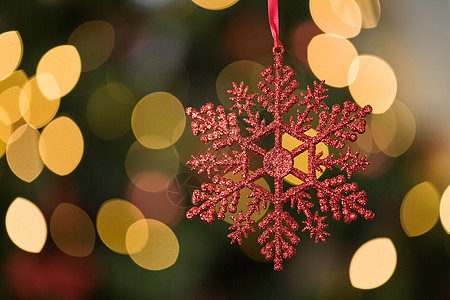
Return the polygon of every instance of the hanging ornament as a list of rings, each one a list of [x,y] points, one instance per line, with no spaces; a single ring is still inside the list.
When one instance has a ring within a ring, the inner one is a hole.
[[[284,205],[289,205],[305,216],[303,232],[309,231],[310,237],[323,242],[330,234],[324,230],[329,226],[323,222],[327,217],[319,215],[319,211],[312,212],[314,205],[311,192],[315,190],[321,213],[330,211],[334,219],[349,223],[356,220],[358,214],[368,220],[374,218],[374,213],[364,207],[367,202],[366,192],[358,189],[357,183],[347,181],[354,171],[364,170],[369,163],[366,156],[359,158],[359,151],[353,153],[350,146],[336,159],[333,153],[322,158],[324,152],[317,152],[319,142],[338,149],[343,149],[346,141],[355,142],[358,134],[364,133],[366,124],[365,118],[373,109],[368,105],[362,108],[350,101],[344,102],[343,107],[335,103],[330,110],[324,102],[328,89],[324,88],[324,81],[307,88],[307,93],[300,93],[302,100],[295,92],[299,85],[295,78],[295,71],[289,66],[283,64],[284,47],[279,40],[278,0],[268,0],[269,21],[274,41],[274,64],[261,72],[262,81],[257,85],[262,94],[248,94],[249,87],[242,82],[238,85],[232,82],[233,89],[228,91],[234,112],[227,113],[224,107],[208,103],[197,110],[189,106],[185,111],[193,120],[191,124],[193,135],[200,135],[203,143],[212,143],[211,148],[186,162],[200,173],[206,172],[211,181],[202,184],[200,190],[195,190],[192,197],[193,206],[186,214],[189,219],[199,216],[201,220],[211,223],[216,219],[224,220],[227,212],[236,213],[242,189],[246,188],[252,191],[248,196],[247,213],[241,210],[230,218],[235,222],[229,228],[232,232],[227,236],[241,245],[243,236],[247,237],[249,232],[255,232],[253,215],[258,214],[271,203],[275,207],[256,225],[263,231],[257,240],[262,246],[261,253],[269,260],[273,260],[275,270],[282,270],[283,259],[290,259],[296,252],[295,247],[301,240],[295,233],[300,225],[284,209]],[[325,168],[330,169],[337,164],[346,176],[340,175],[320,181],[316,173],[323,173]],[[294,167],[294,158],[307,152],[308,167],[306,172]],[[290,151],[281,146],[284,133],[299,141],[299,145]],[[255,182],[264,176],[273,177],[274,194]],[[255,98],[274,119],[268,124],[255,109]],[[272,133],[274,137],[274,147],[266,150],[256,142]],[[283,180],[288,174],[300,179],[300,184],[283,190]],[[252,172],[249,168],[251,152],[262,159],[262,165]],[[250,135],[242,136],[238,122],[238,115],[243,117]],[[283,116],[292,108],[297,110],[296,118],[291,117],[288,125],[283,120]],[[219,155],[218,150],[237,145],[241,150]],[[240,173],[240,180],[235,181],[224,176],[227,172]],[[315,136],[306,133],[314,126],[310,123],[318,117]]]

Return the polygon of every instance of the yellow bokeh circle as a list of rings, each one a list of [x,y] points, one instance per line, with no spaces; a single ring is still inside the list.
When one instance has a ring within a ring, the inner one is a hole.
[[[93,223],[87,214],[81,208],[69,203],[62,203],[57,206],[52,215],[50,222],[50,231],[53,241],[60,250],[69,255],[77,257],[86,257],[92,252],[95,242],[95,231]]]
[[[107,247],[116,252],[122,254],[129,254],[129,250],[127,250],[126,239],[126,234],[129,227],[136,222],[144,218],[144,217],[140,210],[130,202],[120,199],[112,199],[103,203],[97,214],[96,223],[97,231],[100,238]],[[147,240],[140,240],[136,243],[135,241],[133,248],[134,250],[142,248],[145,244]],[[139,245],[139,241],[141,241],[140,247]]]
[[[439,217],[439,195],[435,187],[431,182],[427,181],[419,184],[415,186],[407,193],[402,202],[400,210],[400,218],[402,226],[406,234],[410,237],[419,236],[429,231],[436,223]]]
[[[381,6],[379,0],[356,0],[355,2],[357,3],[360,9],[362,18],[362,27],[365,28],[375,28],[378,24],[381,14]]]
[[[351,63],[349,74],[349,89],[352,96],[359,106],[371,105],[374,114],[381,114],[388,110],[394,101],[397,91],[397,80],[393,70],[389,64],[380,58],[372,55],[360,55]]]
[[[20,97],[19,104],[19,108],[22,116],[27,123],[33,126],[38,129],[44,126],[51,121],[56,114],[59,108],[60,102],[59,98],[51,100],[44,95],[38,86],[37,77],[34,77],[24,84]]]
[[[63,116],[55,119],[44,128],[40,137],[39,144],[39,151],[44,164],[52,171],[57,174],[62,176],[70,173],[77,167],[81,160],[84,150],[84,144],[83,137],[80,130],[74,121],[67,117]]]
[[[359,34],[362,25],[361,12],[355,0],[310,0],[310,9],[311,15],[314,21],[319,28],[326,33],[338,35],[347,38],[353,37]]]
[[[0,34],[0,80],[3,80],[9,76],[18,66],[22,58],[23,50],[23,46],[21,38],[17,31],[8,31]]]
[[[139,142],[147,148],[156,149],[166,148],[174,144],[180,137],[184,130],[186,122],[186,117],[183,106],[179,100],[174,96],[165,92],[156,92],[146,96],[139,101],[133,110],[131,123],[134,134]]]
[[[89,71],[97,68],[105,62],[109,57],[113,49],[115,40],[115,35],[114,30],[111,24],[105,21],[97,20],[92,20],[82,24],[75,29],[69,38],[68,43],[75,46],[79,53],[82,64],[82,71]]]
[[[43,168],[43,163],[39,154],[39,150],[38,149],[40,133],[32,126],[25,124],[15,130],[9,139],[6,150],[6,156],[9,167],[17,177],[27,182],[33,181],[41,172]]]
[[[326,84],[335,87],[343,87],[348,85],[348,78],[350,66],[358,54],[352,43],[346,39],[341,37],[328,34],[321,34],[314,37],[310,42],[307,49],[308,61],[310,67],[316,77],[320,80],[326,80]]]
[[[160,221],[149,219],[144,219],[136,222],[129,227],[126,236],[126,245],[134,262],[143,268],[151,270],[163,270],[173,265],[177,260],[179,252],[179,246],[178,239],[170,228]],[[131,252],[131,249],[136,249],[139,244],[145,245],[137,252]]]
[[[450,234],[450,185],[449,185],[444,192],[441,199],[440,206],[440,219],[443,227],[446,231],[446,232]]]
[[[239,1],[240,0],[192,0],[194,3],[203,8],[211,10],[221,10],[229,7],[233,5]]]
[[[369,241],[360,246],[353,256],[350,264],[349,275],[352,286],[361,289],[373,289],[382,285],[388,281],[394,272],[397,264],[397,255],[395,247],[391,239],[382,237],[384,238],[376,238]]]
[[[382,114],[373,115],[371,121],[371,126],[373,138],[377,146],[381,150],[387,155],[391,157],[397,157],[401,155],[409,149],[414,140],[416,132],[416,122],[413,114],[405,104],[397,100],[396,100],[386,112]]]
[[[28,200],[20,197],[17,197],[11,204],[6,212],[5,223],[7,232],[10,238],[16,246],[26,251],[34,253],[39,253],[43,248],[47,238],[47,225],[44,217],[40,209],[35,204]]]
[[[36,75],[39,87],[44,95],[49,99],[58,99],[66,95],[73,89],[78,81],[81,71],[81,60],[77,49],[71,45],[62,45],[51,49],[42,57],[37,66]]]

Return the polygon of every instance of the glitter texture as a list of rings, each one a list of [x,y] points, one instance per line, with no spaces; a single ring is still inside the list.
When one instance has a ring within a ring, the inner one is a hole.
[[[359,151],[353,154],[349,145],[345,154],[340,153],[340,158],[335,158],[333,153],[321,159],[322,152],[316,153],[317,144],[321,142],[328,146],[340,149],[345,148],[345,141],[355,142],[358,134],[364,133],[366,124],[364,117],[372,111],[370,106],[358,109],[357,105],[350,101],[344,102],[343,107],[337,104],[333,105],[330,113],[328,106],[322,102],[327,98],[323,81],[312,88],[307,87],[307,93],[300,93],[302,100],[294,92],[298,87],[294,70],[283,63],[284,48],[280,45],[273,48],[274,65],[266,68],[261,74],[263,80],[257,85],[261,93],[256,100],[275,119],[267,125],[255,108],[253,100],[258,94],[248,94],[248,86],[233,84],[233,90],[227,91],[233,96],[229,99],[235,103],[230,110],[238,110],[238,115],[233,112],[227,113],[222,105],[215,108],[212,102],[202,106],[199,111],[190,107],[186,109],[186,114],[192,118],[192,131],[194,135],[201,135],[201,141],[206,144],[212,141],[212,146],[205,152],[187,162],[200,173],[206,172],[211,181],[203,183],[200,190],[193,192],[192,202],[195,206],[187,211],[187,218],[191,219],[199,215],[201,220],[211,223],[217,218],[223,220],[227,211],[235,214],[240,197],[240,189],[250,188],[248,212],[239,211],[237,216],[230,216],[235,223],[228,228],[232,231],[228,236],[234,242],[242,243],[242,236],[247,237],[248,232],[254,232],[255,221],[250,217],[255,213],[259,214],[261,206],[265,208],[271,203],[275,207],[257,225],[263,231],[257,240],[262,246],[261,253],[269,260],[273,260],[275,270],[282,270],[282,260],[291,258],[296,252],[294,246],[300,242],[300,238],[294,233],[299,229],[299,224],[283,208],[284,204],[288,203],[306,218],[303,231],[310,231],[310,237],[323,242],[330,234],[324,230],[329,226],[323,222],[327,216],[320,216],[319,211],[311,212],[313,207],[311,191],[316,190],[321,213],[331,211],[333,219],[349,223],[356,220],[358,214],[368,220],[374,218],[374,213],[364,207],[368,203],[365,191],[358,191],[357,183],[347,183],[344,174],[319,181],[316,174],[337,164],[350,180],[353,171],[365,170],[367,157],[358,158]],[[308,172],[306,173],[292,166],[294,158],[305,151],[308,153]],[[299,146],[290,151],[282,148],[282,136],[285,132],[300,141]],[[254,182],[266,175],[272,176],[274,185],[274,194]],[[274,147],[267,150],[255,143],[272,132],[274,136]],[[262,158],[264,164],[253,172],[249,170],[250,152]],[[283,189],[283,179],[288,173],[303,181],[298,185]],[[296,104],[303,109],[297,109],[296,118],[291,117],[288,125],[281,118]],[[241,114],[250,134],[245,137],[241,135],[238,118]],[[218,150],[237,145],[241,151],[232,150],[232,154],[212,154]],[[241,171],[241,179],[236,182],[222,175],[231,171],[235,174]],[[313,127],[314,114],[318,119],[318,124],[315,128],[317,134],[312,137],[304,133]]]

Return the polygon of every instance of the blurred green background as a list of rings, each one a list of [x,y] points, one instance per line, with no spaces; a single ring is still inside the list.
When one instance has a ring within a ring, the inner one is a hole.
[[[116,0],[112,1],[54,0],[0,2],[0,33],[17,29],[23,42],[23,57],[19,67],[30,77],[35,74],[40,59],[49,50],[59,45],[74,44],[79,49],[83,70],[75,87],[62,98],[56,117],[68,115],[78,126],[84,139],[84,152],[81,161],[74,171],[64,176],[57,175],[46,168],[30,183],[20,179],[11,170],[5,157],[1,158],[0,196],[2,217],[16,197],[23,197],[37,204],[48,225],[59,203],[71,203],[82,209],[95,226],[98,212],[104,202],[116,198],[135,200],[145,217],[160,220],[172,229],[179,243],[179,254],[175,263],[167,269],[155,271],[142,268],[126,255],[114,252],[105,245],[96,231],[94,248],[87,257],[75,257],[62,252],[49,234],[41,253],[29,253],[18,248],[11,240],[4,225],[1,231],[1,279],[0,298],[11,299],[335,299],[450,299],[450,239],[437,216],[439,207],[423,204],[429,196],[440,199],[450,182],[450,123],[447,115],[450,110],[446,88],[449,82],[450,14],[448,1],[380,1],[381,12],[376,10],[378,1],[356,1],[368,4],[376,27],[365,29],[349,39],[359,54],[377,55],[388,62],[395,74],[398,87],[395,98],[406,105],[414,117],[413,123],[404,123],[398,115],[395,128],[391,127],[390,111],[367,121],[380,129],[378,137],[358,146],[373,162],[367,171],[356,175],[355,180],[368,194],[368,208],[376,213],[372,222],[359,219],[350,225],[327,218],[331,236],[325,244],[315,244],[307,233],[301,234],[296,256],[284,262],[284,270],[276,273],[271,262],[261,262],[254,234],[242,248],[228,243],[228,223],[217,221],[210,225],[196,218],[191,221],[184,216],[193,189],[199,186],[204,178],[196,175],[182,162],[206,149],[192,136],[188,118],[182,136],[174,145],[159,151],[161,161],[172,161],[169,151],[175,151],[180,160],[167,189],[160,191],[145,191],[138,197],[126,161],[131,160],[129,150],[136,141],[130,122],[134,104],[150,93],[161,91],[171,93],[185,107],[199,107],[209,101],[219,106],[232,81],[247,77],[252,89],[256,91],[255,69],[272,63],[272,39],[268,23],[266,1],[241,0],[226,9],[211,10],[200,7],[189,0]],[[295,69],[302,92],[317,79],[307,59],[307,46],[312,37],[323,32],[312,20],[309,1],[279,0],[280,38],[286,48],[285,61]],[[378,237],[390,237],[398,254],[394,273],[386,283],[374,289],[364,290],[352,287],[349,277],[349,266],[354,253],[363,243]],[[431,215],[431,226],[422,234],[410,233],[399,213],[405,196],[414,186],[427,181],[432,185],[433,195],[421,194],[413,218],[413,223]],[[339,103],[352,98],[349,87],[331,87],[327,104]],[[107,32],[89,35],[89,28],[77,37],[75,30],[81,25],[94,20],[103,21]],[[154,161],[141,163],[147,155],[157,155],[141,146],[133,167],[169,168]],[[402,149],[391,155],[379,148],[388,134]],[[105,85],[120,84],[117,90],[105,90]],[[304,218],[288,208],[298,222]],[[233,68],[229,65],[243,60],[252,61],[238,64]],[[154,112],[147,112],[149,116],[158,119]],[[337,172],[324,173],[324,178]],[[86,70],[91,61],[92,69]]]

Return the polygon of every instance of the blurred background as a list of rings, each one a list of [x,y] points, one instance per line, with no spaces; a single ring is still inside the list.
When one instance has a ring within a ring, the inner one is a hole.
[[[206,178],[190,170],[185,161],[208,149],[192,133],[183,109],[210,102],[230,108],[227,91],[242,80],[256,93],[260,72],[273,62],[273,42],[268,23],[266,1],[228,0],[116,0],[112,1],[39,0],[33,1],[3,1],[0,5],[0,210],[5,221],[0,234],[1,299],[224,299],[258,298],[337,299],[450,299],[450,136],[449,106],[446,88],[450,78],[450,10],[448,1],[308,0],[279,0],[280,38],[286,50],[284,61],[296,70],[301,92],[318,80],[327,80],[329,106],[352,99],[360,106],[371,104],[375,112],[367,118],[368,130],[354,144],[373,164],[352,178],[368,195],[367,207],[376,213],[372,222],[360,218],[350,225],[327,218],[331,235],[323,245],[301,233],[296,256],[284,262],[284,271],[278,272],[259,254],[258,231],[238,246],[227,238],[229,224],[223,220],[210,224],[184,218],[192,193]],[[339,174],[338,169],[324,172],[323,179]],[[287,208],[300,225],[304,217]],[[287,184],[299,184],[286,179]]]

